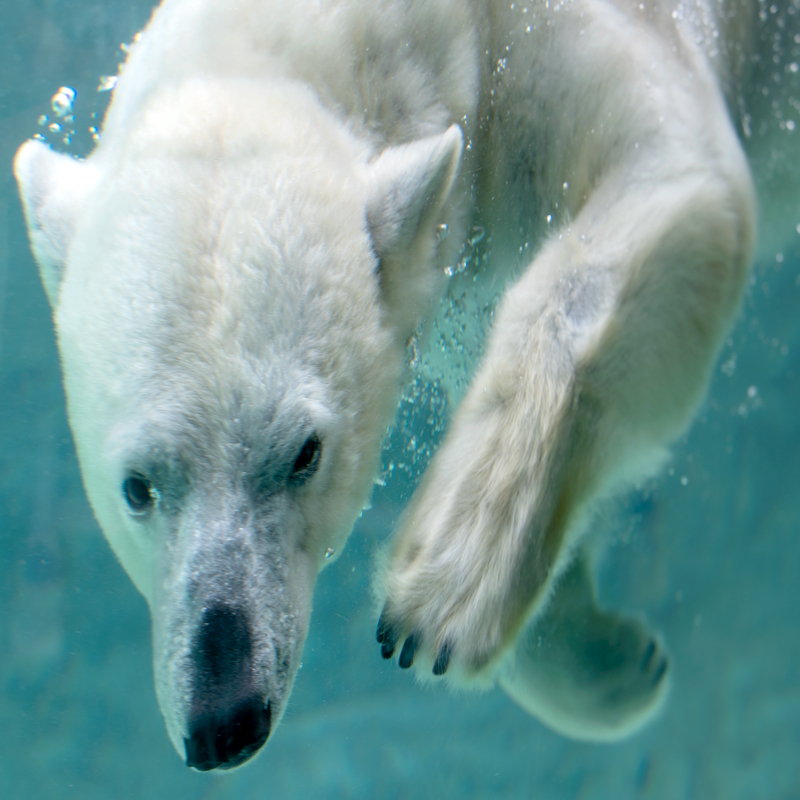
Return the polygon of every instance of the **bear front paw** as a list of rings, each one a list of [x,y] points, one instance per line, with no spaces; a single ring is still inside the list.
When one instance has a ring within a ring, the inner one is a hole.
[[[376,635],[384,658],[391,658],[399,648],[399,665],[472,680],[490,674],[542,598],[564,549],[565,535],[581,497],[567,470],[567,456],[575,450],[572,423],[575,405],[570,382],[550,380],[542,397],[519,378],[518,369],[496,367],[497,359],[488,359],[457,411],[446,440],[434,457],[403,518],[378,581],[385,600]]]
[[[448,468],[449,457],[435,462],[396,535],[393,548],[383,571],[381,587],[385,601],[375,634],[385,660],[397,654],[399,667],[429,670],[436,676],[446,674],[472,680],[486,674],[513,640],[549,575],[542,558],[530,558],[531,525],[520,524],[514,493],[502,495],[485,489],[493,484],[481,470],[464,469],[451,480],[443,480],[443,473],[454,475]]]
[[[507,592],[502,587],[507,578],[479,544],[487,535],[478,532],[468,518],[458,526],[448,513],[431,517],[423,512],[426,505],[424,496],[401,529],[383,581],[386,598],[378,624],[376,636],[383,658],[389,659],[399,652],[398,664],[403,670],[413,666],[430,671],[437,676],[445,674],[454,662],[458,662],[462,672],[471,675],[479,671],[491,661],[502,644],[505,624],[502,598]]]

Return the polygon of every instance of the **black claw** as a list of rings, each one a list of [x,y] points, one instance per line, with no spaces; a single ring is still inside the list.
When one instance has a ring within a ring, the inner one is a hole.
[[[665,657],[659,665],[656,670],[650,685],[655,686],[660,682],[667,670],[668,666],[668,661]]]
[[[396,635],[394,630],[386,618],[386,609],[384,608],[379,620],[376,632],[376,636],[377,642],[381,644],[381,655],[383,659],[389,659],[394,655],[396,644]]]
[[[440,649],[433,667],[432,671],[434,675],[439,676],[443,675],[446,671],[449,665],[452,649],[449,642],[446,642]]]
[[[652,639],[648,645],[643,655],[640,668],[643,673],[649,666],[655,653],[655,643]]]
[[[378,643],[384,643],[391,632],[391,627],[386,620],[385,608],[379,619],[376,634],[376,639]]]
[[[400,668],[407,669],[411,667],[413,663],[414,657],[420,641],[420,636],[416,633],[412,633],[405,641],[398,661]]]
[[[381,655],[383,659],[390,659],[393,655],[395,651],[395,647],[394,642],[384,642],[381,647]]]

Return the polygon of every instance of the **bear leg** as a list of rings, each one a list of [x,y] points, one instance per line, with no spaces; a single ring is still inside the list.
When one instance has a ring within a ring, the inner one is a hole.
[[[590,741],[614,741],[631,734],[657,714],[668,692],[669,682],[669,661],[657,637],[639,620],[598,608],[590,570],[583,557],[578,557],[556,584],[554,595],[543,613],[522,630],[516,644],[499,676],[500,686],[517,704],[554,730],[570,737]]]

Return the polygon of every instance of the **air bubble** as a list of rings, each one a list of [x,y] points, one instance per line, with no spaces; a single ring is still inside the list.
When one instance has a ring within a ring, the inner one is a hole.
[[[72,106],[76,96],[75,90],[69,87],[60,87],[51,100],[52,110],[58,117],[62,117],[72,112]]]
[[[736,370],[737,362],[737,353],[734,352],[721,366],[721,371],[729,377],[733,376]]]
[[[469,238],[468,243],[473,247],[480,242],[485,238],[485,229],[480,225],[476,225],[471,229]]]
[[[110,91],[114,89],[118,80],[118,76],[114,75],[115,76],[101,76],[97,91],[100,92]]]

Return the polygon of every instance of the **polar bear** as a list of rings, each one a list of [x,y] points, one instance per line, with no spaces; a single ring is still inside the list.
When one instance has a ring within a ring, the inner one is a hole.
[[[408,340],[431,319],[466,231],[479,219],[492,241],[492,276],[480,285],[502,295],[485,357],[377,572],[382,607],[377,635],[383,657],[456,682],[499,683],[512,698],[557,730],[582,739],[615,739],[653,716],[666,693],[668,665],[662,644],[641,622],[598,609],[589,566],[578,546],[597,500],[659,468],[669,442],[685,430],[702,399],[716,355],[739,305],[753,249],[756,208],[750,170],[737,134],[760,38],[759,6],[746,0],[642,3],[624,0],[165,0],[129,54],[94,154],[79,162],[32,140],[21,147],[15,163],[32,245],[54,313],[70,418],[87,493],[107,539],[152,611],[155,686],[170,737],[187,764],[199,770],[235,768],[257,753],[280,720],[299,664],[316,576],[341,550],[371,491],[384,434],[395,413]]]

